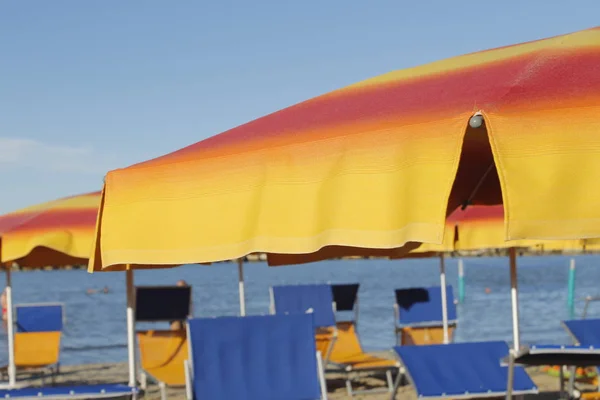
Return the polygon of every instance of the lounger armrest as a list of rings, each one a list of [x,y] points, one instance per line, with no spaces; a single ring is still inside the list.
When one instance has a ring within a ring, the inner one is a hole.
[[[188,359],[183,361],[184,365],[185,380],[186,392],[186,399],[189,400],[193,400],[193,388],[192,384],[193,378],[193,373],[190,367],[190,363]]]

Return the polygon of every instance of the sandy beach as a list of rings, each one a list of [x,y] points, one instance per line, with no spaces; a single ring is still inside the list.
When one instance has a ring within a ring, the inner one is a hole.
[[[87,364],[75,366],[65,366],[61,368],[61,373],[56,380],[56,384],[75,384],[85,382],[92,384],[103,383],[126,382],[127,372],[127,363],[115,363],[113,364]],[[539,389],[546,395],[534,397],[538,399],[556,399],[559,387],[558,379],[543,372],[536,368],[532,368],[527,370]],[[328,379],[329,399],[348,399],[343,380],[334,379]],[[360,380],[357,387],[362,389],[383,386],[385,381],[368,376]],[[409,384],[400,388],[395,399],[411,400],[417,399],[414,391]],[[143,399],[160,400],[160,395],[157,384],[149,382],[147,389],[143,395]],[[168,398],[175,400],[185,400],[185,388],[168,388]],[[353,398],[357,399],[380,400],[389,399],[389,395],[385,393],[358,395]],[[32,385],[42,385],[41,379],[32,380]],[[526,396],[527,399],[535,396]]]

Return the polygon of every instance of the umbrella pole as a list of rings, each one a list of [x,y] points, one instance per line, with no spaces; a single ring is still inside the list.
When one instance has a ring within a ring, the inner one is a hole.
[[[442,307],[443,334],[443,344],[449,344],[448,321],[448,309],[446,287],[446,283],[445,262],[444,255],[442,252],[440,255],[440,283],[441,287]]]
[[[16,382],[16,373],[14,339],[14,328],[13,311],[12,290],[11,267],[10,265],[5,265],[6,270],[6,291],[7,325],[8,347],[9,364],[8,369],[9,387],[15,386]]]
[[[517,270],[516,249],[514,248],[509,248],[510,270],[511,292],[512,313],[513,327],[513,347],[515,352],[519,350],[520,346],[519,310],[518,295]]]
[[[136,363],[135,340],[135,331],[134,310],[135,306],[134,289],[134,281],[133,270],[127,265],[126,276],[127,309],[127,333],[128,355],[129,385],[131,387],[137,387],[136,376]]]
[[[245,294],[244,275],[244,262],[243,258],[238,258],[238,276],[239,296],[240,316],[245,316],[246,314]]]

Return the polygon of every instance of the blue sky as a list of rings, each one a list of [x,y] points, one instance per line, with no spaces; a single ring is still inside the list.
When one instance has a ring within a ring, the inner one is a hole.
[[[301,1],[267,0],[260,1],[139,0],[13,0],[0,3],[0,213],[60,197],[100,189],[105,172],[164,154],[281,108],[371,76],[464,53],[566,33],[598,25],[599,0],[559,1],[555,0],[501,1],[407,1],[305,0]]]

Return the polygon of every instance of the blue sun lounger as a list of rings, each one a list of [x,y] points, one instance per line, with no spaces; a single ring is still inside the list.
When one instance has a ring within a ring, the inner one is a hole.
[[[15,322],[16,326],[15,341],[15,363],[17,371],[28,373],[41,373],[43,378],[48,370],[53,379],[59,371],[60,346],[64,319],[64,306],[60,303],[36,303],[34,304],[20,304],[15,306]]]
[[[415,388],[418,399],[439,399],[443,398],[462,399],[503,396],[507,393],[508,367],[500,365],[502,358],[506,356],[509,350],[507,343],[500,341],[457,343],[434,345],[412,346],[398,346],[394,348],[405,370],[405,375]],[[514,370],[513,394],[537,394],[538,389],[524,369],[516,366]],[[394,390],[394,395],[400,382],[397,378]]]
[[[186,363],[186,387],[188,399],[232,400],[271,399],[302,400],[326,399],[327,395],[320,356],[316,349],[314,338],[315,327],[312,314],[300,314],[298,315],[282,315],[204,318],[190,319],[187,324],[190,352],[190,356]]]
[[[48,364],[55,364],[58,370],[58,358],[60,347],[60,338],[63,326],[63,305],[54,303],[41,303],[37,304],[24,304],[16,306],[16,327],[15,344],[17,367],[23,367],[19,363],[19,358],[30,361],[24,366],[33,367],[42,367]],[[25,400],[30,399],[90,399],[111,398],[129,396],[136,398],[138,390],[123,384],[99,384],[97,385],[81,385],[30,387],[0,390],[0,398]]]
[[[443,317],[441,286],[432,287],[396,289],[395,296],[394,312],[395,318],[395,333],[397,340],[397,345],[411,345],[438,344],[443,342]],[[448,285],[446,291],[449,335],[452,339],[452,334],[457,322],[457,315],[454,300],[452,286]]]
[[[40,399],[56,399],[64,400],[69,399],[76,400],[91,399],[114,398],[128,396],[136,399],[137,389],[128,386],[123,384],[100,384],[98,385],[66,386],[61,386],[37,388],[32,387],[8,390],[0,390],[0,398],[7,399],[29,400]]]
[[[313,314],[317,333],[315,339],[317,343],[317,348],[323,355],[326,373],[344,374],[347,392],[351,396],[362,393],[391,392],[394,385],[392,373],[398,370],[398,362],[381,356],[364,352],[353,324],[346,321],[337,323],[335,318],[333,293],[330,284],[305,284],[303,285],[291,285],[275,286],[270,289],[271,299],[271,312],[279,314],[303,314],[309,312]],[[365,390],[355,390],[352,385],[354,377],[360,373],[378,373],[385,374],[387,386]]]

